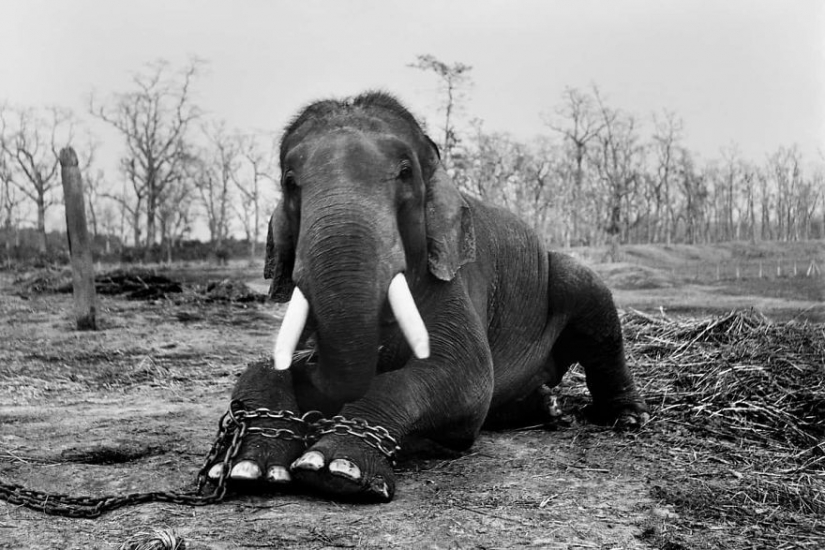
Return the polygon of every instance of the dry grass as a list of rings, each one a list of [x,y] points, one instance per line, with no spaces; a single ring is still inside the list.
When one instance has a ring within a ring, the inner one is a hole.
[[[825,541],[825,340],[825,325],[795,322],[773,323],[755,312],[734,312],[723,316],[703,319],[679,319],[656,317],[630,310],[623,315],[629,357],[644,394],[653,407],[654,425],[648,434],[670,462],[652,492],[656,498],[675,506],[686,522],[693,520],[739,524],[747,540],[758,542],[757,546],[821,548]],[[662,547],[687,548],[677,541],[669,540]]]

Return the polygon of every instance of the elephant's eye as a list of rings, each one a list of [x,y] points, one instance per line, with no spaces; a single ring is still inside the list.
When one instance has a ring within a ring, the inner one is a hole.
[[[285,191],[293,191],[297,186],[294,176],[291,172],[287,172],[283,177],[283,182],[282,184]]]
[[[409,160],[403,160],[399,166],[398,178],[402,180],[407,180],[411,178],[413,174],[412,165]]]

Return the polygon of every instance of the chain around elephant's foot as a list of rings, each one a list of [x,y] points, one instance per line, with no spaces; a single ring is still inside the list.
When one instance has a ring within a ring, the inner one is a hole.
[[[306,437],[310,430],[310,425],[303,418],[288,411],[270,411],[266,409],[258,409],[251,411],[235,411],[230,415],[230,421],[247,423],[242,445],[232,463],[228,478],[234,488],[242,491],[265,487],[273,488],[288,486],[293,480],[288,466],[306,449]],[[223,456],[218,456],[214,462],[207,470],[207,479],[215,483],[220,479],[224,467]]]
[[[363,432],[356,435],[338,430],[323,436],[292,464],[291,471],[298,482],[326,494],[339,497],[381,502],[389,502],[393,498],[395,490],[395,478],[392,467],[393,458],[397,447],[394,440],[387,434],[387,439],[380,443],[378,438],[364,437]]]

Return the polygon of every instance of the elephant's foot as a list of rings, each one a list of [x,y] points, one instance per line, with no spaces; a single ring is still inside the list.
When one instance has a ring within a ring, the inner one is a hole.
[[[383,502],[389,502],[393,497],[395,489],[395,479],[389,459],[383,454],[360,439],[351,435],[327,435],[312,446],[292,464],[292,473],[297,481],[323,493],[344,498],[352,498]]]
[[[612,426],[617,430],[636,430],[641,428],[647,424],[650,418],[647,408],[643,401],[637,397],[627,400],[618,400],[606,405],[591,405],[585,409],[585,414],[590,421],[599,424]]]
[[[257,489],[264,487],[272,488],[285,487],[291,483],[290,464],[307,448],[302,438],[307,430],[295,421],[266,418],[255,418],[248,420],[248,432],[245,436],[238,453],[233,460],[228,479],[233,488],[241,491]],[[214,483],[219,480],[223,472],[223,455],[216,457],[216,462],[207,469],[207,478]]]

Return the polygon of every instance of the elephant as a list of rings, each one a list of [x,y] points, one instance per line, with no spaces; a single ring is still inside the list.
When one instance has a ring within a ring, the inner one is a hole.
[[[272,413],[249,419],[250,426],[268,428],[290,437],[265,437],[259,433],[248,433],[232,463],[217,460],[207,471],[213,481],[222,477],[239,487],[303,487],[335,498],[387,502],[396,494],[393,461],[398,447],[413,438],[423,438],[457,451],[468,450],[484,427],[532,421],[547,415],[547,388],[557,385],[572,364],[581,363],[592,400],[593,419],[625,428],[641,427],[650,418],[625,361],[621,324],[611,292],[593,271],[564,254],[547,250],[540,236],[516,215],[458,190],[445,168],[439,150],[410,111],[391,93],[371,91],[349,98],[318,101],[307,106],[287,126],[280,141],[281,197],[269,223],[264,274],[271,282],[270,297],[279,303],[289,302],[276,340],[273,359],[250,364],[238,379],[232,394],[232,405],[248,411],[264,408]],[[300,418],[307,411],[318,411],[318,425]],[[311,355],[294,353],[310,343],[314,351]]]

